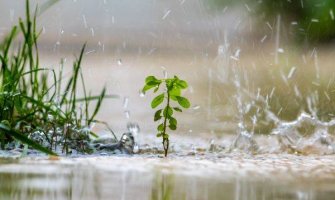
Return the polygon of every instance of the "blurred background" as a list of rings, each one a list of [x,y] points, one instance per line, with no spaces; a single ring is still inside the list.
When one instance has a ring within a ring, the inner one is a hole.
[[[187,80],[190,86],[184,95],[191,99],[192,108],[176,117],[181,119],[177,133],[188,135],[222,136],[223,134],[236,133],[238,123],[244,123],[247,130],[260,134],[268,134],[274,126],[273,122],[265,117],[264,108],[268,109],[282,120],[294,120],[302,111],[313,113],[322,120],[326,121],[333,118],[335,109],[334,59],[335,18],[335,1],[331,0],[209,0],[119,0],[62,0],[58,1],[36,0],[31,1],[34,7],[39,4],[39,10],[45,10],[37,19],[41,33],[39,46],[43,66],[58,69],[60,61],[64,57],[69,71],[73,60],[84,43],[88,44],[84,59],[83,67],[87,87],[94,93],[98,94],[102,86],[107,85],[109,94],[118,94],[121,98],[106,100],[103,104],[103,109],[98,118],[107,122],[118,132],[125,131],[127,122],[138,122],[143,133],[154,133],[153,112],[150,107],[150,100],[154,96],[149,93],[143,97],[139,92],[147,75],[163,76],[165,70],[169,76],[177,75],[182,79]],[[0,0],[0,38],[3,39],[10,30],[11,26],[17,23],[19,17],[24,16],[24,1]],[[305,127],[304,134],[310,133]]]

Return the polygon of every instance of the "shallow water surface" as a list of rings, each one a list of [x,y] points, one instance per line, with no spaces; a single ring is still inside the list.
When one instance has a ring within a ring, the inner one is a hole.
[[[38,199],[332,199],[335,194],[335,167],[334,156],[324,156],[320,157],[287,155],[261,155],[253,156],[242,154],[221,154],[223,155],[183,156],[170,155],[169,159],[150,155],[122,156],[106,156],[75,158],[62,158],[58,160],[53,160],[46,158],[0,159],[0,199],[25,199],[29,200]]]

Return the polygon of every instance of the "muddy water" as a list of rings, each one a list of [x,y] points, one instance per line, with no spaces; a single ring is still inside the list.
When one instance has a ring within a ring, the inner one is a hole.
[[[324,157],[305,157],[290,155],[265,155],[251,156],[240,154],[228,154],[217,156],[189,156],[183,157],[172,155],[168,158],[160,158],[150,155],[144,155],[128,157],[115,156],[111,157],[61,158],[60,160],[50,160],[46,158],[28,158],[17,160],[1,160],[0,171],[0,199],[25,199],[29,200],[38,199],[200,199],[309,199],[332,199],[335,194],[335,169],[334,156]]]

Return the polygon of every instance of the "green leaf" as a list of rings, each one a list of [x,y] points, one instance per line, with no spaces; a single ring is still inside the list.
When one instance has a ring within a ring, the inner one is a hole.
[[[148,76],[147,78],[146,76],[145,82],[146,84],[152,81],[158,81],[158,79],[154,76]]]
[[[178,107],[174,107],[173,109],[178,112],[183,112],[181,111],[183,110]]]
[[[154,85],[145,85],[142,90],[143,94],[144,93],[154,87],[156,86]]]
[[[163,124],[160,124],[157,128],[158,131],[163,132],[164,128]]]
[[[177,120],[175,118],[171,117],[169,119],[169,124],[172,124],[177,125]]]
[[[154,108],[155,108],[163,102],[164,98],[164,93],[161,94],[155,97],[151,103],[151,107]]]
[[[189,100],[185,98],[180,96],[176,96],[177,102],[178,100],[179,105],[185,108],[189,108],[190,107],[190,103]]]
[[[154,117],[154,121],[157,121],[161,119],[162,118],[161,114],[162,110],[161,108],[160,110],[156,111]]]
[[[177,120],[175,118],[171,117],[169,119],[169,128],[172,130],[176,130],[177,126]]]
[[[162,133],[158,133],[157,132],[156,137],[161,137],[162,135]]]
[[[175,101],[177,101],[176,96],[180,96],[181,95],[181,91],[180,88],[176,87],[173,87],[172,89],[168,91],[171,99]]]
[[[151,81],[147,83],[146,84],[146,85],[155,86],[159,85],[161,82],[159,81]]]
[[[169,117],[172,116],[173,112],[173,109],[170,107],[165,107],[163,113],[164,118],[165,116]]]
[[[182,89],[186,89],[188,86],[187,82],[183,80],[178,80],[177,82],[177,86]]]
[[[170,123],[169,128],[172,130],[176,130],[177,127],[175,126],[177,125],[171,124]]]
[[[161,82],[161,80],[158,80],[156,77],[152,76],[148,76],[145,80],[145,84],[149,86],[155,86],[160,84]]]
[[[157,88],[154,89],[154,93],[156,93],[158,91],[159,87],[159,85],[155,87]]]

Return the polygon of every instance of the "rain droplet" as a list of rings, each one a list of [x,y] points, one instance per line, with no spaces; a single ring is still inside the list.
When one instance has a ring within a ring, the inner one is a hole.
[[[85,29],[86,28],[88,28],[87,21],[85,15],[82,15],[82,17]]]
[[[89,127],[90,131],[91,130],[95,127],[96,123],[91,123]]]
[[[330,9],[329,13],[331,17],[331,18],[334,22],[335,17],[334,19],[334,14],[332,9]]]
[[[91,34],[93,38],[95,36],[95,32],[93,28],[89,29],[91,30]]]
[[[268,35],[264,35],[262,39],[261,38],[261,43],[262,43],[266,40],[267,36]]]
[[[118,59],[117,63],[120,67],[122,64],[122,60],[120,59]]]
[[[136,144],[135,144],[133,149],[133,153],[138,153],[139,151],[139,146]]]
[[[129,101],[129,97],[124,97],[123,104],[123,108],[127,108],[128,106]]]
[[[293,78],[292,77],[295,73],[296,69],[297,68],[293,66],[290,71],[287,77],[287,79]]]
[[[165,14],[163,15],[162,19],[165,20],[169,14],[170,14],[171,10],[167,10]]]
[[[165,67],[163,66],[161,66],[161,67],[163,71],[163,75],[164,79],[167,79],[168,75],[168,74]]]
[[[318,23],[319,21],[319,19],[313,18],[312,17],[311,22]]]
[[[199,105],[196,105],[192,107],[193,110],[197,110],[201,108],[200,107]]]
[[[144,97],[145,95],[145,94],[141,89],[139,92],[140,97]]]
[[[125,111],[124,112],[125,116],[128,120],[130,117],[130,112],[131,111],[127,110]]]
[[[140,128],[138,124],[137,123],[133,123],[129,122],[127,125],[127,127],[128,131],[134,134],[135,137],[140,131]]]

